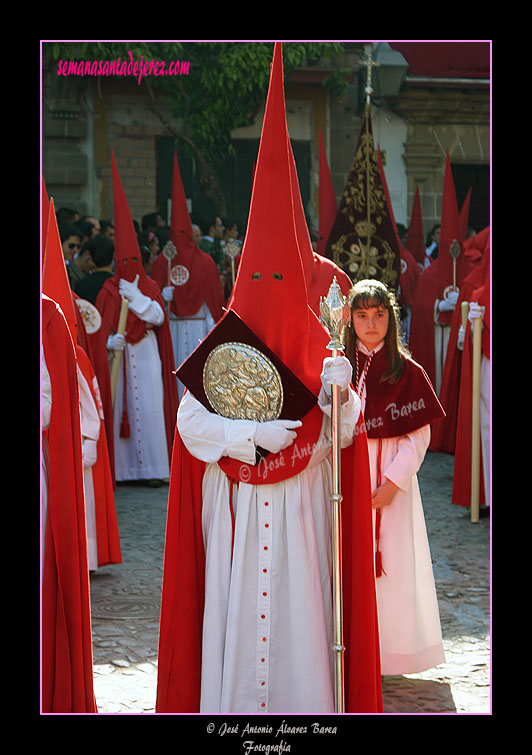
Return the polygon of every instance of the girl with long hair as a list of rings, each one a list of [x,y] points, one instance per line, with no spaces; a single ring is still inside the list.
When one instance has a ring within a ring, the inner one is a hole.
[[[445,415],[423,367],[413,361],[401,338],[399,327],[399,309],[394,292],[377,279],[358,281],[350,291],[351,322],[346,329],[346,355],[352,364],[355,390],[361,399],[368,440],[374,515],[375,567],[381,653],[381,671],[383,675],[416,673],[444,662],[440,620],[429,546],[417,475],[430,441],[430,423]]]

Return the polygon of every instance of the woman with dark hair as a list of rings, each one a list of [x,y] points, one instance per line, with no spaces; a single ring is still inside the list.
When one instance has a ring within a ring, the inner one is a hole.
[[[346,329],[346,355],[352,364],[355,390],[361,399],[368,438],[374,517],[376,578],[382,673],[388,675],[415,673],[445,662],[438,607],[430,553],[417,475],[430,441],[430,423],[445,415],[423,368],[412,360],[400,337],[398,304],[394,292],[377,280],[363,280],[354,285],[349,295],[351,322]]]

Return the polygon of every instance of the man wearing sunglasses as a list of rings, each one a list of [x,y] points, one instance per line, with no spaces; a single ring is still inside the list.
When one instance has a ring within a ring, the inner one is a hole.
[[[67,224],[59,224],[59,231],[63,252],[67,266],[73,261],[75,254],[79,253],[81,242],[81,238],[78,230],[74,226]]]

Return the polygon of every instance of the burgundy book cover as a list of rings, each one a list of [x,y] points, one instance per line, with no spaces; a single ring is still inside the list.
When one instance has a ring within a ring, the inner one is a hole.
[[[177,377],[190,391],[209,411],[214,411],[205,393],[203,382],[203,370],[205,362],[213,349],[219,345],[230,342],[242,343],[254,347],[271,360],[278,371],[282,381],[284,398],[282,409],[278,419],[299,420],[309,412],[317,402],[317,398],[286,366],[268,346],[264,344],[234,311],[230,309],[192,353],[181,365],[176,371]],[[298,348],[296,343],[293,348]]]

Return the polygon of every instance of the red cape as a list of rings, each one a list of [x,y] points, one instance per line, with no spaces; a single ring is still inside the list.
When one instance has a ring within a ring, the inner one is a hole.
[[[52,300],[42,295],[42,344],[52,387],[52,408],[49,428],[47,432],[49,460],[48,507],[44,553],[42,584],[42,710],[46,713],[97,713],[93,684],[92,646],[89,584],[79,409],[77,370],[74,347],[63,313]]]
[[[109,461],[113,485],[115,488],[114,457],[113,412],[109,364],[106,345],[107,336],[103,332],[103,327],[99,328],[96,332],[88,334],[78,306],[75,306],[77,326],[77,341],[89,357],[93,369],[98,383],[104,418],[104,424]],[[74,301],[81,298],[72,292]]]
[[[173,350],[168,320],[166,314],[161,326],[153,329],[157,338],[160,358],[162,363],[162,375],[164,391],[164,412],[169,461],[171,460],[173,440],[177,410],[179,404]],[[121,298],[118,290],[118,282],[113,278],[108,278],[97,296],[96,305],[102,316],[102,336],[106,342],[111,330],[117,332],[121,302]],[[166,312],[163,300],[157,283],[147,278],[143,282],[143,293],[158,302],[164,313]],[[128,327],[131,320],[140,320],[130,311],[128,315]]]
[[[426,371],[432,383],[436,385],[436,375],[434,323],[434,309],[436,299],[441,299],[441,280],[439,274],[438,259],[427,268],[421,276],[416,291],[416,296],[412,312],[409,347],[413,357]],[[438,320],[446,324],[450,324],[452,320],[452,313],[440,313]],[[464,275],[470,272],[470,262],[463,259],[468,270],[464,270]],[[457,277],[457,287],[462,286],[462,277]]]
[[[452,502],[465,507],[470,507],[471,501],[471,450],[472,428],[472,348],[471,325],[468,321],[463,352],[460,386],[460,396],[458,409],[455,459]],[[471,301],[476,301],[486,308],[483,319],[482,342],[482,350],[485,356],[490,358],[490,251],[488,246],[485,250],[483,264],[484,279],[483,285],[471,293]],[[480,506],[485,503],[484,476],[482,472],[482,445],[480,451]]]
[[[159,644],[158,677],[156,709],[158,713],[198,712],[200,700],[205,564],[201,520],[202,498],[202,483],[205,465],[187,452],[176,428],[168,507]],[[342,451],[342,508],[345,674],[346,712],[380,712],[382,708],[379,643],[374,571],[370,472],[364,422],[361,416],[353,445]]]
[[[444,411],[423,368],[410,358],[403,359],[403,374],[397,383],[381,382],[381,377],[387,368],[388,364],[387,350],[385,346],[374,355],[366,377],[367,395],[365,410],[366,430],[369,438],[388,438],[402,436],[444,417]],[[359,369],[362,376],[368,357],[359,350]],[[356,372],[356,363],[353,367]]]
[[[215,322],[221,317],[225,300],[216,264],[211,256],[194,245],[194,250],[190,249],[186,264],[190,277],[187,283],[183,286],[174,286],[174,298],[171,304],[171,310],[176,316],[183,317],[192,316],[197,313],[204,301],[205,301]],[[152,279],[156,281],[161,290],[168,285],[168,261],[161,252],[155,259],[150,274]],[[179,250],[177,255],[172,261],[170,267],[171,269],[177,265],[185,264],[183,254]]]
[[[460,395],[457,416],[457,430],[452,499],[452,503],[469,508],[471,504],[471,467],[472,419],[472,364],[473,360],[472,349],[471,326],[468,322],[464,344],[462,363]],[[485,500],[484,487],[484,478],[482,472],[482,445],[480,451],[480,488],[479,505],[484,505]]]
[[[458,335],[462,320],[461,313],[461,307],[462,301],[473,301],[473,293],[482,283],[484,275],[482,261],[484,248],[488,239],[484,238],[484,232],[464,243],[465,252],[474,267],[464,280],[460,288],[459,299],[452,317],[449,342],[443,371],[439,397],[447,415],[441,422],[437,422],[433,427],[431,441],[429,448],[432,451],[454,454],[456,439],[458,405],[460,394],[462,363],[462,351],[457,348]]]
[[[401,264],[400,287],[400,294],[399,299],[402,304],[407,307],[412,307],[415,301],[416,290],[421,274],[421,269],[413,256],[408,249],[401,247]]]

